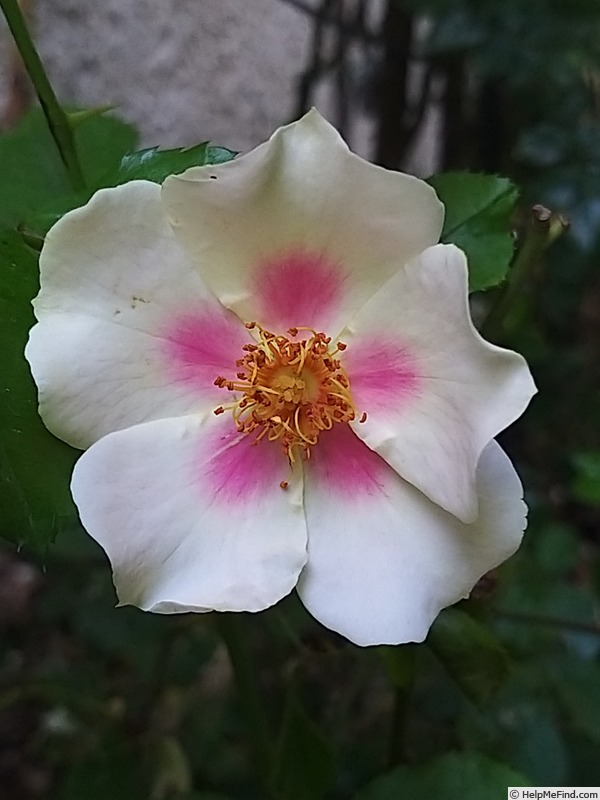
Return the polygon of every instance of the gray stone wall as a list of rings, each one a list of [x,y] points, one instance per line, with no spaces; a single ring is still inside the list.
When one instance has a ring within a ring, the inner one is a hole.
[[[110,103],[117,105],[116,113],[139,128],[142,145],[183,146],[207,139],[244,152],[269,136],[277,126],[293,119],[298,81],[309,60],[312,26],[310,18],[283,0],[21,0],[26,4],[40,52],[61,102],[85,107]],[[432,108],[406,169],[420,175],[430,174],[436,165],[435,112]],[[372,121],[365,112],[354,113],[346,134],[353,149],[367,158],[372,155]],[[6,108],[10,78],[14,70],[14,49],[4,26],[0,25],[0,107]],[[320,81],[312,101],[335,125],[337,108],[332,98],[332,80]],[[359,47],[351,47],[350,58],[353,75],[358,81],[368,68]],[[371,29],[377,28],[384,0],[373,0],[369,5]],[[307,5],[317,6],[318,0],[302,0]],[[332,28],[326,28],[326,36],[333,37]]]
[[[35,0],[31,10],[39,50],[62,102],[88,106],[110,103],[118,104],[118,113],[141,129],[144,144],[184,145],[208,138],[236,149],[246,149],[258,143],[292,114],[296,78],[303,67],[310,26],[306,16],[278,0]],[[6,34],[1,39],[0,93],[6,99],[11,47]]]

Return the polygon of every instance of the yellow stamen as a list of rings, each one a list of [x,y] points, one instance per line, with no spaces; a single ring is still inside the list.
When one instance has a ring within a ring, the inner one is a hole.
[[[236,381],[218,375],[214,382],[216,386],[241,395],[232,404],[215,409],[215,414],[221,414],[230,407],[238,431],[254,435],[253,444],[265,437],[270,441],[280,441],[291,463],[295,463],[299,454],[304,459],[310,458],[311,448],[317,444],[320,434],[332,428],[335,423],[348,423],[357,417],[350,391],[350,382],[340,362],[335,356],[347,346],[341,342],[335,343],[335,350],[328,349],[332,339],[310,327],[295,326],[288,329],[289,338],[268,331],[255,322],[246,323],[248,330],[257,329],[257,341],[243,346],[243,358],[236,360]],[[300,340],[295,339],[301,331],[309,332],[310,336]],[[282,488],[287,488],[287,481],[282,481]]]

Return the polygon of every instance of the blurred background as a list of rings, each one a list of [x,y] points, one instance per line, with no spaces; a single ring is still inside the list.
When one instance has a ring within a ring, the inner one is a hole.
[[[568,216],[571,228],[532,268],[494,340],[526,354],[540,390],[528,413],[501,438],[525,482],[531,522],[522,551],[480,585],[467,610],[490,628],[504,647],[511,665],[489,697],[460,675],[481,658],[476,645],[454,671],[434,644],[418,649],[416,678],[404,715],[409,736],[400,759],[387,745],[398,718],[398,665],[390,667],[389,647],[360,651],[313,623],[292,598],[248,623],[274,725],[284,718],[283,736],[301,735],[297,758],[314,763],[322,781],[306,788],[306,798],[348,798],[386,766],[401,760],[416,764],[453,751],[484,754],[539,785],[600,786],[600,187],[600,3],[596,0],[234,0],[28,0],[23,3],[60,101],[81,107],[115,103],[115,115],[139,130],[140,145],[183,146],[206,140],[241,151],[255,145],[315,104],[360,154],[380,164],[426,176],[438,171],[463,169],[503,174],[522,189],[516,231],[535,202]],[[211,618],[157,618],[132,609],[117,609],[104,555],[77,528],[63,534],[47,554],[17,552],[10,544],[0,548],[0,796],[2,800],[193,799],[262,798],[247,764],[243,729],[225,650]],[[12,130],[32,104],[31,92],[6,29],[0,28],[0,119],[3,130]],[[475,318],[493,299],[493,293],[472,299]],[[297,722],[291,697],[301,699],[310,715]],[[289,763],[289,775],[301,782],[299,763]],[[474,796],[486,800],[485,781]]]

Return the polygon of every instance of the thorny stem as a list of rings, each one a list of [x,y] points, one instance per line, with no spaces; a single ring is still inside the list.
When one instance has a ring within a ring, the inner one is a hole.
[[[264,704],[259,689],[259,680],[258,671],[254,657],[245,635],[243,615],[236,613],[219,613],[216,617],[217,629],[226,647],[235,678],[237,689],[246,719],[257,774],[266,790],[270,793],[270,779],[273,772],[273,747],[268,722],[264,713]]]
[[[60,156],[73,189],[78,191],[86,187],[77,152],[72,128],[67,113],[61,108],[33,42],[17,0],[0,0],[0,5],[23,61],[26,70],[38,97],[52,136],[58,149]]]
[[[541,205],[533,205],[526,228],[522,245],[518,251],[509,273],[508,278],[490,311],[481,328],[482,335],[486,338],[495,338],[500,335],[502,323],[519,293],[525,286],[532,272],[535,268],[543,251],[555,241],[568,227],[568,221],[561,215],[553,212]]]

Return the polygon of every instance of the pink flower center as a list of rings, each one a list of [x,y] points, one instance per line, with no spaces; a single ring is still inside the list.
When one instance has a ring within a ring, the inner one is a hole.
[[[280,442],[291,463],[299,456],[305,459],[310,457],[311,448],[317,444],[321,433],[329,430],[336,424],[347,424],[357,417],[350,390],[350,381],[338,357],[347,346],[340,341],[331,349],[331,338],[311,328],[289,328],[287,336],[274,334],[253,322],[245,326],[258,331],[257,341],[244,345],[245,356],[237,361],[237,380],[232,381],[220,376],[214,381],[215,385],[240,395],[233,403],[216,409],[214,413],[219,415],[230,408],[238,431],[254,436],[254,444],[265,438]],[[299,331],[309,331],[310,337],[297,339]],[[359,421],[367,420],[364,413]]]

